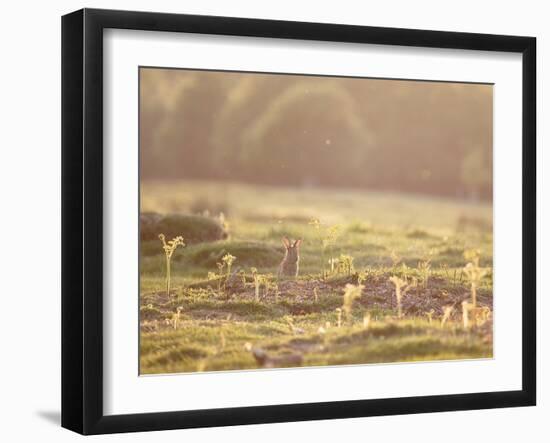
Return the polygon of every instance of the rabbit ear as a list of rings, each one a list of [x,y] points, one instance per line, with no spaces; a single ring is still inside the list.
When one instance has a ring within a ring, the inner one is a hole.
[[[290,241],[287,237],[283,237],[282,240],[282,242],[285,247],[285,248],[289,248],[290,246]]]
[[[294,242],[293,247],[299,247],[302,241],[302,239],[298,239]]]

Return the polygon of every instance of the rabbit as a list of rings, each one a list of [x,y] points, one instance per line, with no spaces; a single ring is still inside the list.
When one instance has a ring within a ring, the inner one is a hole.
[[[292,242],[286,237],[282,237],[282,242],[285,247],[285,254],[283,259],[279,267],[279,277],[283,276],[298,277],[299,269],[299,250],[302,240],[298,239]]]

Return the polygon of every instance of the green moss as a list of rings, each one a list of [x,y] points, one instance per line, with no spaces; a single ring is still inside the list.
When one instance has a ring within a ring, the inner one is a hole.
[[[181,258],[193,265],[201,266],[212,270],[216,268],[216,263],[220,262],[222,257],[228,253],[236,257],[233,269],[244,266],[249,267],[253,266],[258,267],[275,266],[281,262],[283,255],[282,248],[277,248],[270,244],[256,241],[229,241],[214,242],[202,244],[187,248]]]
[[[150,215],[141,218],[140,237],[141,241],[158,240],[158,235],[162,233],[169,239],[180,235],[184,237],[185,244],[192,244],[219,240],[227,238],[228,234],[224,227],[217,219],[210,217],[198,215],[172,214],[170,215],[154,217]]]
[[[152,305],[147,305],[140,307],[140,320],[147,320],[163,318],[164,316],[163,312],[159,309],[155,307],[151,304]]]
[[[408,231],[406,235],[408,238],[415,239],[421,239],[436,238],[434,235],[425,230],[421,229],[415,229]]]

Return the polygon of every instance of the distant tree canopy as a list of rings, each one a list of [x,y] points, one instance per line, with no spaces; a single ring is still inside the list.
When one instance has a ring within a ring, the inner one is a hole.
[[[140,148],[142,178],[190,178],[227,180],[276,185],[351,187],[473,197],[490,199],[492,195],[492,86],[484,85],[283,75],[255,74],[153,69],[142,69],[140,73]]]

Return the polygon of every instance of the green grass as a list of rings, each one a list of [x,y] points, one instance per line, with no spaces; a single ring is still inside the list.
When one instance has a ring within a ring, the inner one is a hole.
[[[200,371],[255,369],[260,366],[250,349],[262,349],[277,366],[296,366],[296,356],[304,366],[480,358],[492,356],[492,325],[490,321],[468,329],[461,327],[461,302],[469,297],[469,284],[462,270],[465,264],[464,251],[473,247],[481,251],[481,267],[492,268],[492,206],[487,204],[403,195],[339,190],[260,188],[236,184],[217,185],[203,182],[147,182],[142,185],[142,212],[153,211],[163,214],[178,211],[189,214],[207,201],[212,208],[224,208],[229,236],[226,240],[197,241],[176,250],[172,259],[172,293],[169,299],[164,292],[165,260],[159,241],[152,239],[141,243],[140,279],[141,289],[141,369],[142,374]],[[275,277],[284,252],[281,236],[302,238],[300,276],[296,281],[272,279],[272,287],[256,301],[251,267]],[[352,320],[337,328],[338,315],[336,309],[342,306],[344,285],[357,282],[358,272],[363,272],[363,294],[353,303]],[[403,298],[404,318],[397,320],[394,287],[388,280],[393,274],[420,283]],[[354,275],[332,275],[322,279],[322,268],[328,269],[327,259],[343,254],[353,256]],[[208,278],[208,273],[218,273],[217,265],[226,253],[237,257],[231,269],[244,272],[245,281]],[[478,303],[492,310],[492,272],[487,272],[478,289]],[[332,246],[322,250],[322,238],[327,226],[340,224],[340,234]],[[430,260],[429,284],[424,289],[418,262]],[[444,306],[455,305],[452,316],[442,328],[440,322]],[[313,217],[322,222],[320,232],[309,223]],[[181,312],[176,330],[172,320],[179,306]],[[367,329],[363,324],[364,316],[371,317]],[[185,237],[187,232],[170,232]],[[431,323],[426,314],[433,310]]]

